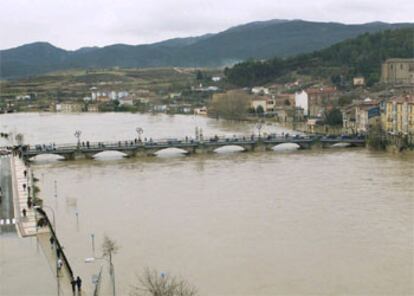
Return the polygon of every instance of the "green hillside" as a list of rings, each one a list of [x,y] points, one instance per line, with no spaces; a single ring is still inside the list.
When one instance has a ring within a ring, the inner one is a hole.
[[[275,58],[264,61],[259,61],[251,60],[235,65],[234,67],[225,69],[225,74],[229,82],[242,86],[250,86],[264,84],[271,81],[276,81],[282,77],[294,71],[300,74],[309,75],[320,78],[326,78],[330,79],[334,82],[341,79],[350,80],[353,76],[361,75],[365,77],[370,85],[378,81],[380,77],[381,65],[387,58],[410,58],[414,57],[414,29],[407,29],[389,30],[372,34],[366,33],[356,38],[344,41],[319,51],[309,54],[304,54],[294,57],[285,59]]]

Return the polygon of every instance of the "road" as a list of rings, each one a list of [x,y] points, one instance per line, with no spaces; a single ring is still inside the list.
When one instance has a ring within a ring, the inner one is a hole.
[[[12,185],[10,163],[10,158],[7,156],[0,156],[0,184],[2,191],[2,196],[0,206],[0,233],[11,232],[16,232],[15,225],[14,213],[13,204]]]

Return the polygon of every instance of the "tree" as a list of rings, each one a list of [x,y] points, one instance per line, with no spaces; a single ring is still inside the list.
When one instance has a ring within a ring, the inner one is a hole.
[[[325,111],[324,115],[325,117],[325,123],[329,125],[336,126],[341,125],[343,124],[343,120],[342,113],[339,109],[335,108],[329,111]]]
[[[102,248],[103,256],[105,257],[109,257],[109,260],[111,264],[112,262],[112,254],[116,254],[119,249],[119,247],[115,241],[111,239],[106,235],[104,235],[104,239],[102,244]]]
[[[250,103],[250,96],[242,91],[236,91],[232,90],[222,94],[214,94],[209,107],[209,114],[210,114],[216,117],[221,117],[226,119],[230,119],[239,120],[245,117],[249,107]]]
[[[24,138],[23,134],[19,133],[15,136],[15,139],[17,143],[17,145],[23,145],[24,139]]]
[[[196,289],[186,281],[170,275],[165,273],[160,273],[155,270],[151,270],[148,268],[146,268],[142,276],[138,278],[138,286],[133,286],[130,295],[133,296],[193,296],[197,295]]]
[[[258,105],[260,106],[257,106],[256,111],[257,114],[259,115],[263,115],[264,113],[264,109],[262,105]]]
[[[119,247],[115,241],[111,239],[106,235],[104,235],[104,239],[102,245],[102,249],[103,257],[108,257],[109,262],[110,266],[109,272],[112,280],[113,295],[115,295],[115,274],[114,267],[112,261],[112,254],[116,254],[119,249]]]
[[[196,75],[196,79],[200,81],[203,80],[204,76],[202,72],[199,70],[198,70]]]

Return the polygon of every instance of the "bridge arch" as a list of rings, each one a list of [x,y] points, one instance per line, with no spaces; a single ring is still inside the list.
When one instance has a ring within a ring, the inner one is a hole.
[[[89,154],[90,156],[90,158],[99,159],[118,158],[127,157],[128,155],[128,154],[122,151],[117,150],[113,149],[115,150],[109,150],[101,151],[94,153]]]
[[[153,155],[163,157],[169,156],[173,156],[186,155],[190,153],[190,152],[185,149],[181,148],[173,147],[168,147],[166,148],[161,148],[153,153]]]
[[[247,151],[246,147],[242,146],[243,145],[229,144],[224,144],[224,145],[212,147],[212,151],[216,153],[230,153],[243,152]]]
[[[57,161],[66,159],[65,158],[65,157],[59,154],[50,152],[52,153],[44,153],[31,156],[30,156],[27,158],[31,161],[44,161],[57,160]]]
[[[302,146],[298,143],[288,142],[286,143],[282,143],[274,145],[273,145],[271,149],[274,151],[288,151],[301,149],[306,148]]]

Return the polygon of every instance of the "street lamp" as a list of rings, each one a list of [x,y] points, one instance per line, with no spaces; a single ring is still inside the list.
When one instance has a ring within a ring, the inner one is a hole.
[[[143,128],[139,127],[138,128],[137,126],[136,131],[138,135],[139,141],[141,141],[141,136],[143,133],[144,132]]]
[[[104,260],[108,262],[110,266],[110,268],[109,272],[111,277],[112,285],[112,295],[114,296],[116,295],[115,284],[115,274],[114,265],[113,265],[111,256],[110,255],[109,259],[104,256],[102,257],[89,257],[84,259],[84,262],[87,263],[93,263],[98,260]]]
[[[80,146],[80,137],[82,132],[80,130],[76,130],[74,134],[74,135],[78,140],[78,144],[77,144],[79,148]]]
[[[256,129],[258,130],[258,135],[260,139],[261,136],[261,130],[263,126],[264,125],[260,122],[259,121],[256,125]]]

